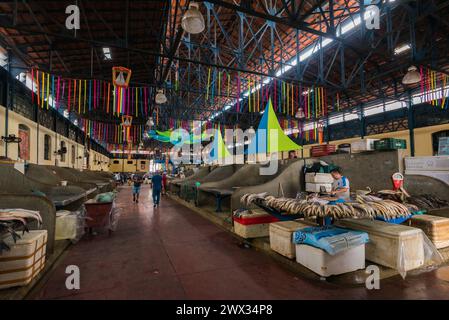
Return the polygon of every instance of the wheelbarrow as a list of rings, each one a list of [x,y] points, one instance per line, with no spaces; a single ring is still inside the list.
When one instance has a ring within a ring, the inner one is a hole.
[[[92,228],[102,228],[110,226],[111,215],[113,206],[113,202],[96,202],[92,199],[85,203],[86,215],[86,226],[89,230],[89,234],[92,235]],[[109,227],[108,230],[109,235],[111,235],[112,231]]]

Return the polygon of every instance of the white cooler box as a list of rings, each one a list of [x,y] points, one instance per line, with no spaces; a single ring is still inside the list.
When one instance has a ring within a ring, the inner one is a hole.
[[[368,151],[373,151],[375,150],[374,146],[374,142],[380,139],[362,139],[351,143],[351,151],[352,153],[356,153]]]
[[[297,244],[296,247],[296,261],[316,273],[323,277],[328,277],[333,275],[337,275],[355,271],[361,269],[365,269],[365,244],[360,245],[346,250],[335,255],[331,255],[323,250],[309,245]]]
[[[305,178],[306,183],[325,184],[332,184],[334,180],[331,174],[327,173],[306,173]]]
[[[330,193],[332,190],[332,184],[316,183],[306,183],[306,191],[308,192],[312,192],[317,193],[321,192],[321,188],[323,187],[324,188],[326,192]]]
[[[4,250],[0,257],[0,289],[28,285],[45,266],[45,261],[47,238],[47,230],[34,230],[22,235],[20,232],[21,238],[14,244],[12,237],[8,237],[5,241],[11,249],[10,251]]]

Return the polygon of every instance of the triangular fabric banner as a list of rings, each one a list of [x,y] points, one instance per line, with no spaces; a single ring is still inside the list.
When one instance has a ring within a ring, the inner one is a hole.
[[[224,158],[230,157],[231,155],[228,150],[223,140],[220,128],[218,128],[215,132],[215,133],[212,150],[210,152],[210,157],[212,161]]]
[[[274,111],[271,99],[267,103],[262,119],[261,119],[255,136],[248,147],[247,153],[250,154],[267,153],[278,152],[303,149],[303,148],[294,142],[286,135],[281,127]],[[277,145],[275,140],[277,137]]]

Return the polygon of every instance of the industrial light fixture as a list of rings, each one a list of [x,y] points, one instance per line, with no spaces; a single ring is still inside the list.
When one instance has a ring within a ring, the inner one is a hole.
[[[198,34],[202,32],[205,28],[205,24],[203,16],[200,11],[199,8],[199,4],[195,2],[192,2],[182,18],[181,25],[183,29],[187,32],[191,34]]]
[[[155,100],[157,104],[163,104],[167,102],[167,98],[164,93],[162,89],[160,89],[156,95]]]
[[[401,45],[397,47],[394,49],[394,53],[395,55],[399,55],[411,49],[411,45],[407,43],[402,45]]]
[[[295,118],[299,119],[303,119],[305,118],[305,114],[303,108],[299,108],[296,113],[295,116]]]
[[[416,67],[414,66],[410,66],[407,73],[402,80],[402,83],[405,85],[410,85],[418,83],[421,81],[421,76]]]
[[[104,60],[112,60],[112,57],[111,52],[109,47],[103,47]]]

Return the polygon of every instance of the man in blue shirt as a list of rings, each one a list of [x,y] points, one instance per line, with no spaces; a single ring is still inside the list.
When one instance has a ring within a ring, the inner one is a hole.
[[[332,188],[332,195],[340,200],[341,199],[345,201],[350,200],[350,185],[349,181],[346,177],[342,175],[340,169],[336,168],[331,171],[331,174],[334,179],[334,182]]]
[[[152,192],[154,207],[155,207],[159,206],[160,196],[162,189],[162,181],[163,179],[159,172],[157,172],[152,178]]]

